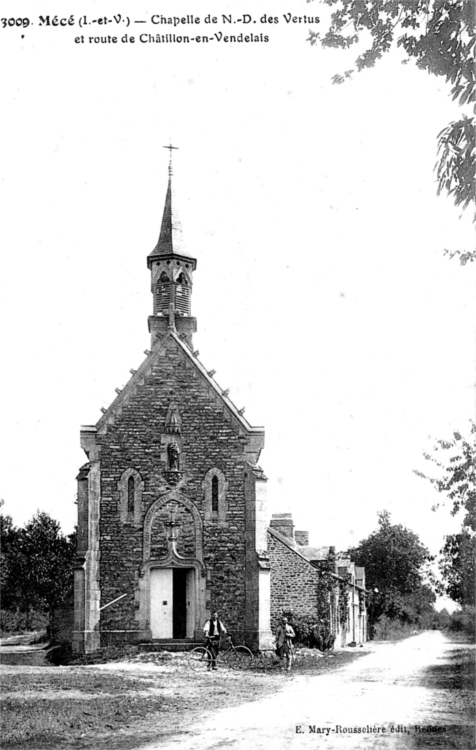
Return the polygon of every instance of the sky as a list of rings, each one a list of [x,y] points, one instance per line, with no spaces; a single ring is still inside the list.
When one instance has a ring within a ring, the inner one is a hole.
[[[445,256],[444,249],[465,249],[474,244],[474,227],[446,196],[435,196],[436,134],[460,113],[445,84],[391,53],[377,67],[338,87],[331,84],[332,75],[349,67],[354,56],[309,45],[309,23],[285,24],[284,12],[325,17],[322,3],[275,1],[272,10],[279,24],[258,23],[270,7],[261,2],[253,6],[254,34],[269,34],[269,43],[160,44],[154,43],[74,43],[78,34],[113,35],[116,26],[40,27],[35,4],[27,1],[21,15],[35,21],[27,28],[3,29],[1,98],[3,106],[0,197],[3,210],[0,303],[3,360],[0,495],[15,523],[22,526],[37,509],[50,513],[68,534],[76,523],[75,476],[86,458],[79,446],[79,425],[94,424],[144,357],[150,342],[146,321],[153,308],[146,258],[157,242],[167,182],[168,142],[180,147],[174,154],[174,183],[187,251],[197,259],[191,310],[199,321],[195,342],[203,361],[252,424],[266,427],[266,443],[260,462],[268,478],[269,513],[292,512],[296,528],[309,531],[312,546],[332,544],[344,551],[376,529],[378,511],[389,510],[393,521],[414,530],[434,554],[458,524],[447,509],[431,510],[439,496],[414,470],[432,470],[422,456],[438,439],[466,429],[475,407],[475,270]],[[141,26],[121,27],[120,33],[192,33],[151,23],[155,8],[128,2],[112,10],[147,21]],[[192,4],[201,33],[210,33],[204,22],[205,14],[248,13],[238,1]],[[88,20],[111,16],[109,4],[84,0]],[[191,3],[161,2],[160,14],[178,16],[190,13]],[[47,11],[65,18],[63,6],[56,2]],[[12,2],[5,2],[4,15],[19,16]],[[220,22],[211,32],[231,32]],[[237,23],[232,33],[249,31]]]

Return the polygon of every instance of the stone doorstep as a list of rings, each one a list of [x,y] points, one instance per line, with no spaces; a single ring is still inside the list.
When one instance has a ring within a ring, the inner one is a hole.
[[[196,647],[204,645],[204,640],[196,641],[192,639],[176,639],[172,640],[168,639],[155,639],[153,640],[139,643],[139,650],[142,652],[147,652],[170,651],[174,652],[189,651]]]

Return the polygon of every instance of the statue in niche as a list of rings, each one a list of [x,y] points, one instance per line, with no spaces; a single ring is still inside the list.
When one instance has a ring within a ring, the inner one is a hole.
[[[167,447],[167,454],[168,460],[169,470],[174,471],[179,471],[180,467],[180,456],[179,447],[176,441],[172,440]]]

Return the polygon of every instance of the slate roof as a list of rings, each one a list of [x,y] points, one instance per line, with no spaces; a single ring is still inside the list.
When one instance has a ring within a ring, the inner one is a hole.
[[[327,560],[329,556],[330,550],[330,546],[326,546],[317,548],[308,546],[302,546],[301,549],[303,555],[310,561],[320,561]]]
[[[302,550],[306,549],[298,544],[290,537],[283,534],[272,527],[268,527],[268,533],[269,533],[293,551],[312,567],[309,559],[303,554]]]
[[[169,175],[168,184],[159,238],[153,251],[148,257],[148,265],[152,258],[171,255],[175,255],[190,258],[192,257],[185,251],[181,224],[175,208],[175,198],[172,186],[172,175]]]

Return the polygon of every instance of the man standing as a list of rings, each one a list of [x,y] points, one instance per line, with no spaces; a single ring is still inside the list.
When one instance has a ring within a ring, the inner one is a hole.
[[[210,651],[211,657],[211,664],[208,665],[208,669],[212,669],[216,670],[216,659],[219,651],[220,643],[220,637],[222,634],[226,634],[226,629],[222,622],[218,619],[218,611],[213,611],[211,617],[211,619],[206,622],[204,628],[204,634],[206,638],[206,648]]]
[[[276,651],[281,660],[284,659],[287,665],[287,670],[290,671],[292,663],[294,650],[292,641],[295,637],[295,633],[293,628],[288,622],[288,618],[283,615],[281,622],[276,631]]]

